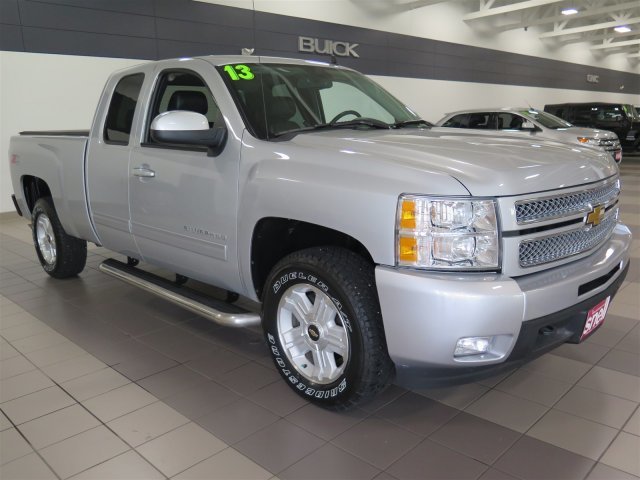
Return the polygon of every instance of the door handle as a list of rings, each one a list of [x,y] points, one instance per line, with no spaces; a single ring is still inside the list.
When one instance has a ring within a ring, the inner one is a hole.
[[[149,168],[145,166],[139,166],[141,167],[136,167],[132,169],[132,174],[137,177],[148,178],[154,178],[156,174],[155,175],[155,171],[154,171]]]

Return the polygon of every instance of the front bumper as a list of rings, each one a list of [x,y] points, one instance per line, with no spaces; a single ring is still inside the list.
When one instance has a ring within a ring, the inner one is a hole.
[[[389,353],[396,366],[397,381],[405,385],[433,386],[481,378],[518,365],[568,341],[576,341],[582,331],[587,311],[608,295],[614,295],[625,277],[629,263],[628,251],[632,237],[627,227],[618,225],[607,242],[587,257],[562,266],[517,278],[511,278],[498,274],[440,274],[378,266],[375,272]],[[454,358],[455,345],[461,337],[492,336],[497,339],[491,354]]]

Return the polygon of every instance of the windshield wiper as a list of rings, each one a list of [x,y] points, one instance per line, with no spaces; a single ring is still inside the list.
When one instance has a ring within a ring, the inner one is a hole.
[[[326,123],[289,130],[272,135],[273,138],[294,134],[322,130],[326,130],[340,128],[351,128],[361,126],[370,127],[380,129],[389,129],[393,126],[377,119],[361,117],[352,120],[340,122]]]
[[[425,120],[421,119],[417,119],[413,120],[409,120],[401,121],[395,123],[390,126],[393,128],[402,128],[408,126],[421,125],[429,128],[433,127],[433,124]]]

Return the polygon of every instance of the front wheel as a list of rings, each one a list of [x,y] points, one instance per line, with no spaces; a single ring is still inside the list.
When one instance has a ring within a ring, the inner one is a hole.
[[[67,235],[59,220],[53,204],[49,198],[40,198],[35,204],[32,213],[32,219],[33,239],[38,258],[45,272],[55,278],[62,279],[75,276],[83,270],[86,264],[87,248],[86,241]]]
[[[386,387],[393,372],[393,365],[388,355],[375,284],[373,266],[354,253],[338,247],[324,247],[304,250],[288,255],[275,266],[270,275],[265,291],[263,321],[267,341],[277,368],[289,386],[301,396],[321,406],[334,409],[346,409],[367,401]]]

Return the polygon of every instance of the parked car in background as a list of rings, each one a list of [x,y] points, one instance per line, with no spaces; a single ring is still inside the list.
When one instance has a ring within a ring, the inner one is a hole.
[[[630,152],[638,151],[640,147],[640,115],[636,110],[633,105],[617,103],[572,103],[545,105],[544,110],[577,126],[604,129],[616,133],[624,150]]]
[[[610,153],[618,164],[622,158],[622,152],[621,145],[615,133],[597,129],[577,127],[566,121],[551,114],[528,107],[506,108],[466,110],[450,113],[436,123],[437,127],[467,129],[481,132],[492,133],[498,131],[523,135],[534,135],[547,139],[563,142],[598,147]]]

